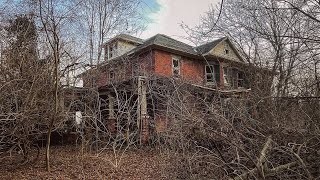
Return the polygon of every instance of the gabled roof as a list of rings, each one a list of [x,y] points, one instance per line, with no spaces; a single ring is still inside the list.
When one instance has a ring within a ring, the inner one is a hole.
[[[242,57],[238,51],[229,39],[226,37],[221,38],[207,43],[199,46],[195,47],[174,39],[168,36],[162,34],[158,34],[150,38],[143,41],[144,40],[129,35],[123,34],[119,34],[107,42],[110,42],[118,38],[119,39],[130,39],[131,41],[135,41],[139,42],[137,46],[137,47],[126,53],[123,55],[132,55],[138,52],[140,52],[148,48],[161,48],[165,50],[171,50],[177,53],[189,54],[189,55],[201,57],[202,56],[215,56],[214,54],[210,54],[211,50],[218,46],[221,42],[226,41],[230,44],[230,46],[236,54],[241,60],[235,62],[243,62]],[[221,57],[218,54],[217,57]],[[233,61],[235,60],[231,59],[229,60]]]
[[[202,54],[207,54],[209,52],[222,41],[228,38],[224,37],[219,39],[218,39],[207,43],[199,46],[195,47],[196,51]]]
[[[194,47],[180,41],[174,39],[168,36],[162,34],[158,34],[144,41],[144,43],[133,50],[133,52],[135,52],[145,48],[152,45],[155,45],[167,48],[174,50],[183,52],[195,55],[199,55],[198,54],[195,50],[194,52]]]

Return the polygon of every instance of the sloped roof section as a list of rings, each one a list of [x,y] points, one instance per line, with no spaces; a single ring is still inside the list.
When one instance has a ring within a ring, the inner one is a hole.
[[[117,35],[109,40],[107,43],[108,43],[117,39],[120,39],[131,42],[138,44],[142,44],[145,42],[141,39],[127,34],[120,34],[118,35]]]
[[[156,45],[167,48],[183,52],[195,55],[197,55],[197,53],[192,46],[189,45],[180,41],[174,39],[168,36],[162,34],[158,34],[144,41],[144,43],[133,50],[136,51],[152,45]]]
[[[221,38],[207,43],[199,46],[195,47],[174,39],[168,36],[161,34],[157,34],[157,35],[150,37],[152,38],[147,39],[141,44],[127,53],[128,55],[133,54],[139,51],[152,46],[156,46],[169,49],[196,56],[203,55],[213,55],[209,52],[211,51],[218,46],[221,42],[225,41],[229,42],[231,47],[238,57],[239,57],[240,61],[236,59],[228,57],[222,57],[234,61],[240,62],[242,61],[242,57],[241,56],[230,40],[226,37]]]
[[[196,51],[200,53],[201,54],[205,54],[209,53],[212,49],[222,41],[226,39],[226,37],[224,37],[219,39],[218,39],[214,41],[209,42],[205,44],[195,47]]]
[[[170,48],[176,50],[182,51],[187,53],[194,54],[196,55],[197,53],[195,52],[193,47],[187,44],[180,41],[178,41],[167,36],[166,35],[158,34],[155,39],[154,43],[157,45],[164,46],[168,48]]]

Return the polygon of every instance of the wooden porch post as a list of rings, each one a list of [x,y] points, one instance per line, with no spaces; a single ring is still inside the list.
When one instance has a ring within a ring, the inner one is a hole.
[[[145,77],[138,76],[138,98],[137,117],[137,123],[139,131],[140,139],[140,144],[146,144],[148,143],[149,135],[149,117],[147,113],[147,103],[146,86],[146,82]]]
[[[107,126],[111,133],[115,133],[116,131],[116,121],[114,107],[114,101],[115,101],[113,96],[110,94],[108,94],[108,106],[109,112]]]

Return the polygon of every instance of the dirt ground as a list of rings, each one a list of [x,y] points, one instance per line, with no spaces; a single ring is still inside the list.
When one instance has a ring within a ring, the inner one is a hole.
[[[44,149],[41,149],[40,159],[34,164],[25,165],[17,168],[9,168],[9,166],[4,166],[4,162],[0,167],[0,179],[11,179],[9,180],[18,179],[64,179],[168,179],[161,173],[161,169],[164,164],[164,159],[157,150],[151,148],[147,149],[130,149],[121,155],[121,152],[114,153],[112,150],[107,150],[98,154],[95,152],[81,155],[79,148],[71,146],[61,146],[57,147],[52,147],[51,160],[51,173],[47,172],[45,166],[45,160]]]

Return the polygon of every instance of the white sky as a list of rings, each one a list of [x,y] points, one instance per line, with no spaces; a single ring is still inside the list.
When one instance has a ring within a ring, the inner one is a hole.
[[[155,23],[149,24],[146,31],[141,34],[141,39],[146,39],[159,33],[167,35],[185,42],[188,42],[180,37],[184,37],[188,36],[180,26],[182,22],[192,27],[200,23],[200,15],[204,15],[205,12],[209,10],[210,5],[216,6],[221,0],[156,0],[161,6],[160,11],[157,12],[150,15],[151,19],[153,19]]]

